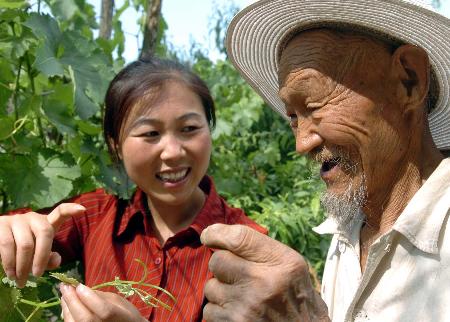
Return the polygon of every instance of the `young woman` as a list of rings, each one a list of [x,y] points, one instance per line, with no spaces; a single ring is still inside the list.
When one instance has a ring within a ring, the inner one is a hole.
[[[213,251],[201,245],[199,237],[203,229],[214,223],[239,224],[248,225],[262,232],[266,231],[250,220],[241,209],[232,208],[217,194],[212,181],[206,174],[211,154],[211,130],[215,124],[214,104],[208,88],[200,78],[178,63],[152,57],[134,62],[124,68],[111,82],[105,100],[104,136],[112,157],[123,165],[129,177],[138,186],[131,200],[122,200],[102,189],[75,197],[49,211],[47,216],[25,210],[14,212],[18,215],[0,216],[0,253],[5,273],[23,286],[30,271],[38,277],[46,269],[58,267],[61,262],[83,261],[86,286],[92,286],[118,277],[123,280],[141,280],[143,269],[134,259],[138,259],[146,264],[148,275],[145,283],[157,285],[172,293],[177,300],[175,305],[164,292],[150,290],[153,296],[173,306],[171,311],[146,305],[135,295],[128,299],[133,305],[114,293],[94,291],[82,284],[76,288],[61,286],[63,311],[66,321],[88,320],[103,321],[138,321],[144,318],[153,321],[200,321],[202,315],[203,287],[212,274],[208,271],[208,261]]]

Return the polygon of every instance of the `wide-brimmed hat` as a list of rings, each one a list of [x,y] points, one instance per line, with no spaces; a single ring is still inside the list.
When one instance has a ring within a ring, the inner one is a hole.
[[[277,74],[280,52],[286,41],[302,30],[321,27],[345,26],[366,32],[372,32],[378,37],[387,37],[400,42],[413,44],[421,47],[427,51],[431,62],[436,89],[436,103],[429,115],[429,123],[434,141],[440,150],[450,150],[450,104],[449,100],[450,82],[450,20],[434,11],[430,1],[410,0],[261,0],[245,8],[234,17],[227,31],[227,49],[230,60],[247,81],[264,99],[272,108],[286,118],[284,105],[278,96],[278,81]]]

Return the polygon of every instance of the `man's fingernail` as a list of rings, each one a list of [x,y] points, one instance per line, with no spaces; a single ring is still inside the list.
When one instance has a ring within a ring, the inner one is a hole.
[[[205,228],[202,232],[200,236],[201,242],[201,243],[205,244],[207,242],[207,238],[206,237],[207,231],[209,227]]]

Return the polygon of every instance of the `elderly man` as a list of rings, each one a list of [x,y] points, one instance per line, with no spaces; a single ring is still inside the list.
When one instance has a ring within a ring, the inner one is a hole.
[[[321,298],[312,288],[306,263],[300,255],[280,243],[240,226],[210,226],[201,237],[205,244],[218,249],[210,261],[210,267],[215,277],[206,285],[205,294],[209,301],[204,310],[206,321],[366,321],[450,321],[450,228],[448,222],[450,203],[450,159],[445,159],[440,150],[450,149],[450,44],[450,21],[434,12],[422,1],[387,0],[264,0],[251,5],[236,16],[229,27],[227,41],[229,56],[238,70],[270,106],[287,118],[294,133],[297,152],[306,154],[322,164],[320,174],[327,187],[322,201],[329,217],[315,231],[334,235],[326,261]]]

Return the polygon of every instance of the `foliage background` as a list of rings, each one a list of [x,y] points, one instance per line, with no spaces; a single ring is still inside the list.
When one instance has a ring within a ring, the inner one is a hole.
[[[120,16],[127,6],[144,7],[144,1],[126,1],[121,8],[116,8],[113,19],[113,36],[110,40],[94,37],[95,31],[98,27],[95,9],[84,0],[53,0],[39,1],[31,6],[23,0],[0,0],[0,213],[26,206],[36,209],[50,206],[63,199],[102,186],[126,199],[132,188],[122,173],[112,166],[101,135],[101,125],[104,93],[110,80],[123,66],[124,37]],[[164,38],[165,20],[161,19],[155,54],[180,60],[189,65],[208,83],[216,101],[218,124],[213,134],[214,149],[209,172],[214,178],[219,192],[232,204],[243,209],[254,219],[268,228],[271,236],[298,250],[309,260],[314,274],[321,275],[328,242],[311,232],[311,228],[323,220],[323,213],[318,199],[322,186],[311,163],[305,158],[295,154],[293,138],[288,125],[262,101],[260,97],[245,83],[227,60],[210,61],[199,47],[193,46],[188,57],[178,55]],[[24,321],[12,304],[17,297],[14,289],[0,282],[0,321]],[[223,51],[224,29],[236,9],[231,6],[213,13],[213,30],[218,48]],[[41,301],[54,295],[55,289],[48,279],[37,288],[26,288],[24,297]],[[43,310],[34,315],[33,320],[57,319],[58,309],[51,312]],[[21,310],[25,312],[31,308],[22,305]],[[0,271],[0,280],[4,273]]]

